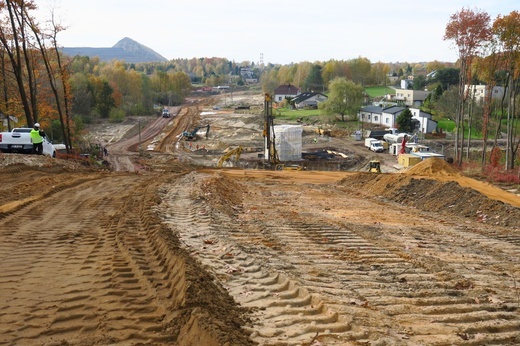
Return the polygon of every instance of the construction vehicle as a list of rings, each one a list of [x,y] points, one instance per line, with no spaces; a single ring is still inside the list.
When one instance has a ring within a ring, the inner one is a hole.
[[[196,127],[193,131],[189,132],[190,131],[186,131],[182,132],[182,137],[186,140],[193,140],[193,141],[197,139],[197,133],[200,129],[205,128],[206,128],[205,138],[206,138],[207,140],[210,128],[210,127],[209,123],[208,125],[204,125]]]
[[[381,141],[373,138],[366,138],[365,141],[365,146],[370,150],[376,152],[383,152],[384,150],[384,148]]]
[[[317,135],[322,136],[331,136],[331,130],[329,129],[323,129],[320,125],[315,131]]]
[[[238,163],[241,154],[243,149],[241,146],[240,146],[226,152],[226,153],[219,158],[217,165],[217,167],[222,167],[224,162],[230,160],[234,155],[234,160],[235,164]]]
[[[294,170],[299,171],[304,170],[304,167],[303,167],[299,165],[288,165],[280,163],[275,165],[275,170]]]
[[[369,163],[369,169],[368,171],[372,173],[381,173],[380,161],[378,160],[371,160]]]

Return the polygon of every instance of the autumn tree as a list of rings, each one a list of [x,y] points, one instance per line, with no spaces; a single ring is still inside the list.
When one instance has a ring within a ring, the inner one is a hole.
[[[466,86],[468,81],[471,81],[471,64],[473,59],[479,52],[484,43],[488,41],[491,37],[490,24],[490,18],[488,14],[480,10],[473,10],[468,8],[464,8],[451,16],[445,31],[444,40],[449,40],[453,41],[458,52],[460,69],[458,95],[458,103],[455,121],[456,125],[455,140],[455,155],[458,161],[459,167],[462,163],[462,146],[464,139],[464,119],[465,107],[467,99]]]
[[[272,94],[276,88],[279,84],[278,82],[277,75],[278,71],[274,69],[270,69],[272,70],[267,70],[262,73],[261,79],[262,89],[264,93]]]
[[[27,120],[27,125],[32,126],[38,119],[36,93],[36,86],[33,65],[32,53],[30,46],[29,26],[26,18],[27,12],[36,9],[37,7],[34,1],[18,1],[6,0],[0,2],[0,42],[11,67],[7,69],[12,72],[15,81],[17,86],[18,99],[21,104]]]
[[[438,61],[436,60],[426,63],[426,72],[429,73],[446,67],[446,64]]]
[[[296,70],[294,80],[292,84],[293,84],[299,87],[304,91],[306,90],[304,89],[303,88],[304,82],[309,74],[313,64],[309,62],[302,62],[297,64],[296,65]]]
[[[378,63],[373,64],[371,68],[371,79],[374,83],[376,85],[386,86],[387,84],[387,75],[389,71],[389,67],[388,64],[380,62],[376,62]]]
[[[505,102],[507,117],[506,134],[507,132],[506,151],[506,169],[513,169],[520,142],[520,136],[518,136],[518,122],[520,117],[518,106],[518,91],[520,87],[520,13],[517,11],[512,11],[508,16],[498,16],[493,25],[493,33],[497,38],[501,46],[503,61],[507,75],[507,79],[505,84],[507,92],[507,99],[502,101],[502,106]]]
[[[355,59],[349,60],[348,64],[352,73],[352,82],[365,86],[367,81],[370,76],[371,64],[370,60],[364,57],[359,57]]]
[[[489,50],[487,56],[477,60],[476,64],[480,79],[482,79],[486,85],[483,101],[482,132],[483,145],[482,146],[481,165],[483,169],[487,161],[487,144],[490,133],[490,127],[493,102],[493,92],[494,88],[497,84],[497,79],[496,72],[499,68],[501,60],[501,56],[495,51],[496,45],[492,43],[489,46]],[[495,135],[494,147],[496,147],[498,134],[497,132]],[[500,120],[496,123],[498,124],[497,129],[500,130]]]
[[[345,115],[350,114],[355,115],[361,106],[363,98],[363,87],[345,78],[339,77],[334,79],[330,82],[328,87],[329,91],[328,99],[321,106],[327,114],[337,114],[341,115],[343,121],[345,121]]]

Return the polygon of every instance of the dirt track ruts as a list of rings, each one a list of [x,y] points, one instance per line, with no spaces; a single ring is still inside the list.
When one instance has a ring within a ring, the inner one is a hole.
[[[162,208],[164,220],[180,237],[185,246],[222,281],[236,301],[253,310],[252,339],[263,345],[302,345],[315,338],[325,345],[353,345],[379,342],[415,345],[514,344],[519,341],[520,319],[518,312],[519,298],[516,278],[520,268],[512,258],[518,258],[520,247],[510,229],[490,227],[455,217],[448,220],[434,212],[413,211],[399,204],[368,197],[348,189],[348,177],[344,185],[297,183],[289,177],[272,173],[269,180],[260,177],[248,178],[247,172],[229,175],[225,174],[188,175],[176,181],[165,197]]]
[[[157,188],[161,180],[153,177],[127,173],[123,174],[58,170],[54,167],[45,168],[14,166],[0,170],[0,177],[9,187],[2,195],[0,209],[0,297],[0,344],[13,345],[50,345],[158,344],[194,345],[199,340],[202,344],[215,345],[227,342],[230,338],[248,343],[243,331],[238,337],[231,332],[212,331],[212,314],[204,312],[212,302],[199,303],[203,297],[213,297],[214,302],[218,300],[218,290],[210,285],[198,286],[200,269],[177,245],[177,241],[161,224],[151,208],[157,201]],[[236,324],[231,302],[222,295],[221,307],[231,306],[226,316],[219,316],[218,320]]]

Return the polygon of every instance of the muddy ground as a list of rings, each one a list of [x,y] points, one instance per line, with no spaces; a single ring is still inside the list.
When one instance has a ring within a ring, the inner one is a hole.
[[[307,171],[277,171],[258,169],[256,148],[262,143],[262,118],[251,114],[238,114],[222,106],[222,99],[193,99],[189,105],[172,109],[173,118],[143,119],[136,133],[137,118],[119,126],[102,125],[103,131],[92,129],[93,140],[109,147],[108,166],[96,166],[83,161],[5,154],[0,157],[2,188],[0,199],[0,308],[0,345],[490,345],[515,345],[520,343],[519,288],[520,196],[466,176],[443,161],[426,161],[405,172],[397,169],[393,157],[381,156],[384,174],[365,173],[370,154],[349,136],[314,139],[311,126],[305,128],[304,149],[310,151],[325,149],[345,154],[346,158],[333,157],[327,162],[312,162]],[[226,148],[238,145],[250,148],[237,163],[228,162],[223,170],[214,167]],[[191,146],[180,138],[180,132],[207,123],[212,125],[207,139],[203,132]],[[262,99],[255,95],[242,96],[260,108]]]

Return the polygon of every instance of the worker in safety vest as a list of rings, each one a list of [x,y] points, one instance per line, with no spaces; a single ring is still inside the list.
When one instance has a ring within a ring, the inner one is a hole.
[[[32,141],[33,146],[32,153],[35,154],[39,155],[43,155],[43,141],[45,136],[46,136],[44,131],[40,129],[40,125],[39,123],[35,123],[33,128],[30,133],[31,143]]]

